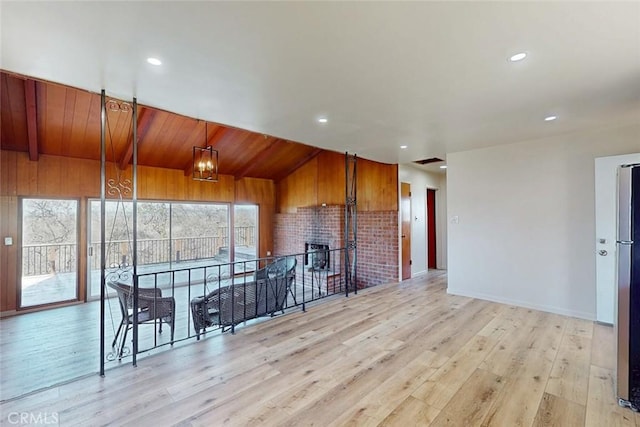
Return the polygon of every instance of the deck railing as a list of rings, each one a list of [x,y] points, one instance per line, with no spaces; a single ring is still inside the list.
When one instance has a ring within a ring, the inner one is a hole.
[[[141,239],[137,240],[138,254],[138,265],[149,265],[194,260],[213,258],[227,245],[226,237],[209,236],[205,237],[177,238],[173,239]],[[125,240],[108,242],[107,247],[107,265],[131,263],[130,242]],[[97,256],[91,257],[91,269],[100,269],[99,243],[92,243],[89,251]]]
[[[220,227],[216,236],[154,239],[141,239],[137,240],[138,250],[138,265],[161,264],[171,262],[189,261],[213,258],[220,253],[221,249],[228,248],[227,227]],[[78,250],[75,243],[61,243],[45,244],[23,245],[22,252],[23,277],[76,271]],[[115,240],[107,243],[107,265],[131,263],[130,242],[126,240]],[[239,246],[256,247],[256,241],[255,226],[234,227],[235,244]],[[90,243],[89,248],[89,268],[95,270],[100,268],[100,243]]]
[[[76,271],[77,249],[77,244],[63,244],[55,243],[53,244],[27,245],[23,245],[22,254],[22,261],[23,265],[22,276],[28,276],[41,275],[51,273],[59,273]]]

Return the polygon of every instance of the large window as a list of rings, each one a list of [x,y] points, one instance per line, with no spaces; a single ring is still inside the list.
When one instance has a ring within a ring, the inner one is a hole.
[[[21,208],[22,216],[21,257],[22,269],[21,274],[20,307],[26,307],[72,300],[77,299],[78,209],[78,200],[32,199],[23,199]]]
[[[228,231],[229,219],[228,205],[216,204],[186,203],[172,203],[171,210],[172,257],[174,262],[191,262],[215,260],[219,263],[229,262],[229,235]]]
[[[138,201],[137,243],[138,269],[140,273],[185,268],[194,266],[227,263],[231,261],[229,224],[230,214],[228,204],[210,203],[158,202]],[[106,232],[107,266],[131,263],[132,225],[132,202],[109,200],[106,204]],[[256,259],[258,252],[257,241],[258,207],[254,205],[239,205],[234,208],[235,225],[233,234],[235,251],[234,260]],[[100,295],[100,200],[91,200],[89,211],[89,245],[88,252],[89,296],[94,298]]]

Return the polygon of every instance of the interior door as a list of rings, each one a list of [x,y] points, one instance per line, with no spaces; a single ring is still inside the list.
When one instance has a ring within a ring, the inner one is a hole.
[[[411,197],[410,184],[402,182],[401,185],[401,229],[402,251],[402,281],[411,278]]]
[[[614,320],[617,279],[617,250],[616,246],[617,228],[617,167],[622,164],[640,162],[640,153],[625,155],[595,158],[595,193],[596,241],[595,245],[596,251],[596,320],[603,323],[613,324]]]

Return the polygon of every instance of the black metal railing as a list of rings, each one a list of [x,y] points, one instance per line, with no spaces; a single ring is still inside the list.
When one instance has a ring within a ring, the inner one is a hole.
[[[168,334],[161,335],[157,331],[162,318],[167,324],[167,312],[150,321],[157,327],[144,328],[139,321],[140,339],[133,348],[137,349],[137,354],[180,341],[193,338],[199,339],[202,335],[215,330],[226,330],[235,331],[236,326],[260,317],[275,316],[297,307],[305,311],[307,304],[338,294],[347,293],[344,263],[346,248],[327,250],[331,262],[320,269],[305,263],[305,253],[257,259],[253,260],[144,273],[137,276],[140,289],[145,289],[145,295],[156,295],[165,302],[167,298],[173,298],[176,312],[170,313],[175,329],[171,340]],[[118,349],[110,349],[113,354],[130,354]],[[146,307],[154,303],[146,301]],[[149,320],[147,311],[145,319]]]
[[[76,271],[77,259],[77,244],[56,244],[23,245],[22,250],[22,276],[28,276],[41,275],[46,274],[71,272]]]
[[[219,254],[222,248],[227,248],[227,237],[208,236],[210,237],[198,237],[166,239],[141,239],[137,240],[138,256],[138,265],[148,265],[205,259],[213,258]],[[131,263],[131,242],[124,240],[107,242],[107,265]],[[90,269],[100,269],[100,256],[93,256],[91,260]],[[99,255],[100,243],[91,243],[90,248],[90,253]]]
[[[235,240],[234,241],[237,246],[255,246],[256,239],[255,236],[255,227],[234,227],[234,236]]]

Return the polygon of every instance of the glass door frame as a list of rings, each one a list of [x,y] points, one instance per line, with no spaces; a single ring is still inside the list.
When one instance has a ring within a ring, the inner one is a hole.
[[[82,265],[85,261],[81,259],[82,253],[80,248],[83,243],[81,240],[82,236],[82,206],[81,199],[77,197],[33,196],[18,196],[18,244],[19,250],[17,255],[18,261],[18,271],[16,283],[16,311],[34,311],[72,304],[84,301],[83,294],[81,291],[81,277]],[[71,299],[60,300],[46,303],[23,306],[22,290],[23,274],[23,248],[24,238],[23,234],[24,220],[24,200],[47,200],[75,202],[75,257],[76,261],[75,272],[75,297]]]
[[[236,221],[236,209],[239,208],[248,207],[255,208],[255,215],[254,219],[255,225],[254,237],[255,243],[255,251],[254,255],[256,259],[260,258],[260,234],[261,230],[260,223],[260,205],[257,203],[233,203],[231,207],[233,211],[232,217],[230,218],[232,223],[230,226],[233,230],[230,234],[230,239],[233,239],[234,243],[234,259],[235,261],[236,247],[235,237]]]

